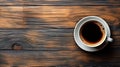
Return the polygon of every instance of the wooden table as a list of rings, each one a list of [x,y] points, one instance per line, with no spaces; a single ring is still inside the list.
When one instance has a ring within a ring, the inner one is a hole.
[[[110,67],[114,66],[119,67],[120,65],[120,0],[0,0],[0,67],[35,67],[46,66],[67,67],[92,67],[96,66],[101,67]],[[113,40],[114,38],[114,42],[110,43],[106,48],[101,51],[93,53],[89,53],[82,50],[77,46],[74,40],[73,35],[73,31],[76,23],[82,18],[86,16],[92,16],[90,15],[98,16],[106,20],[109,25],[111,29],[112,35]]]

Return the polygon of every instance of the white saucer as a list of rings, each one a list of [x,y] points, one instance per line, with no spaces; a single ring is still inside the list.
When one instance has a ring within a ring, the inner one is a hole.
[[[74,39],[75,39],[75,41],[77,44],[82,49],[89,52],[95,52],[98,51],[102,49],[106,46],[108,41],[111,41],[107,39],[111,39],[112,42],[112,39],[110,38],[111,33],[110,33],[110,29],[107,23],[102,18],[96,16],[87,16],[87,17],[85,17],[82,19],[76,25],[74,30]],[[90,21],[90,20],[96,20],[96,21],[100,21],[101,24],[103,24],[104,27],[104,26],[107,33],[107,35],[106,35],[106,41],[103,44],[97,47],[88,47],[88,46],[84,45],[84,43],[81,40],[79,35],[80,28],[82,24],[88,21]],[[108,40],[108,41],[107,41]]]

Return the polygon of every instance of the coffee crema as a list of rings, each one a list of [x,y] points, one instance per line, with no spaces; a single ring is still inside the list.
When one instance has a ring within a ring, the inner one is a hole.
[[[97,21],[89,21],[84,24],[82,26],[80,30],[80,37],[83,42],[87,45],[90,46],[94,46],[102,42],[105,37],[105,31],[103,25]]]

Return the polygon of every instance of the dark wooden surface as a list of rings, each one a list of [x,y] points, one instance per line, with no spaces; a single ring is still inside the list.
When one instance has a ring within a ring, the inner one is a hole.
[[[0,67],[33,67],[46,66],[67,67],[92,67],[96,66],[103,67],[119,67],[120,65],[120,0],[68,0],[0,0]],[[74,40],[73,35],[73,30],[75,26],[76,23],[82,18],[86,16],[90,16],[93,15],[101,17],[108,23],[111,29],[112,35],[111,37],[114,39],[114,42],[110,43],[106,48],[98,52],[94,53],[89,53],[82,50],[77,46]]]

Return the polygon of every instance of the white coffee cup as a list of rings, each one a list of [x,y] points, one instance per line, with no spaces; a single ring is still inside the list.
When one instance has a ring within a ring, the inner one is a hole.
[[[94,48],[98,47],[102,45],[106,45],[108,42],[112,42],[114,40],[109,36],[111,35],[109,26],[108,25],[102,18],[95,16],[88,16],[86,17],[85,17],[78,22],[75,27],[74,32],[74,37],[75,41],[79,47],[81,47],[83,49],[86,47],[90,47]]]

